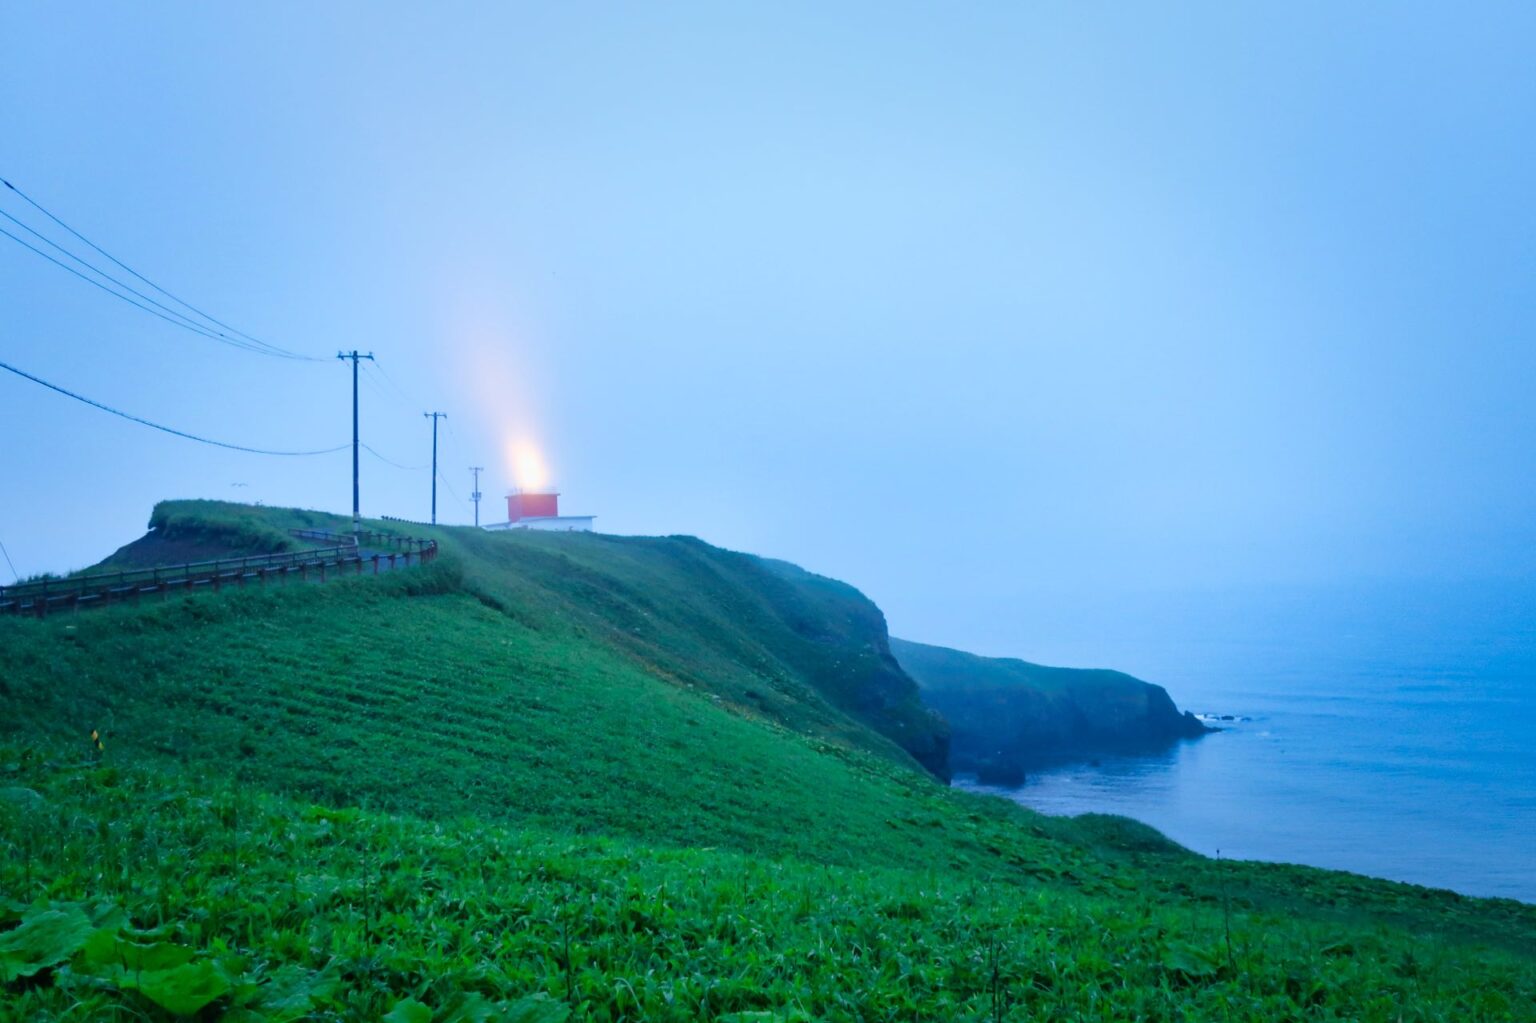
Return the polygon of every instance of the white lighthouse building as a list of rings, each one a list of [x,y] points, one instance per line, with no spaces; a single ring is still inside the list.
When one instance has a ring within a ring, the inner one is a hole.
[[[507,494],[508,510],[508,522],[489,524],[481,528],[488,530],[530,529],[552,531],[592,531],[595,516],[560,516],[558,504],[559,493],[551,490],[513,490]]]

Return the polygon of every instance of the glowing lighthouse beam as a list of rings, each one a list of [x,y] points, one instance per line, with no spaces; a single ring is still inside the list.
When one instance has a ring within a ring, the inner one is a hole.
[[[551,477],[547,465],[539,448],[530,440],[520,439],[507,442],[506,450],[508,467],[516,488],[526,491],[537,491],[545,489],[549,486]]]

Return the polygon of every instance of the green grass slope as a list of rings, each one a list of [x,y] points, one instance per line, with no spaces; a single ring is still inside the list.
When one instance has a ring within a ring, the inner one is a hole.
[[[927,713],[906,700],[877,609],[843,584],[699,543],[436,529],[446,552],[434,565],[374,578],[191,595],[46,620],[0,620],[0,1019],[259,1019],[533,1020],[1216,1019],[1517,1019],[1532,1002],[1536,908],[1297,867],[1209,862],[1119,818],[1052,819],[943,786],[909,752]]]
[[[383,577],[265,592],[252,591],[33,622],[1,621],[0,732],[13,739],[50,737],[67,742],[99,728],[115,753],[214,770],[343,805],[364,804],[439,816],[465,814],[539,821],[558,827],[789,852],[837,827],[835,811],[864,794],[844,763],[892,780],[873,812],[852,825],[859,837],[889,845],[879,812],[904,812],[904,789],[938,787],[891,759],[755,719],[708,692],[657,678],[623,655],[589,642],[575,631],[532,628],[455,589],[450,568],[440,566]]]
[[[152,512],[147,533],[83,572],[87,573],[151,567],[224,558],[254,556],[316,546],[314,542],[291,537],[289,529],[334,528],[334,516],[294,509],[272,509],[204,500],[160,502]]]
[[[0,891],[0,1017],[17,1021],[202,1019],[227,1021],[382,1020],[398,1023],[562,1023],[566,1021],[906,1021],[1345,1020],[1369,1023],[1527,1020],[1536,999],[1536,971],[1527,955],[1365,924],[1165,895],[1127,883],[1097,894],[1055,884],[1022,885],[947,869],[833,868],[712,849],[680,849],[461,819],[445,822],[320,805],[144,771],[45,758],[0,745]]]
[[[889,655],[884,619],[878,608],[852,587],[784,564],[715,548],[688,537],[628,538],[588,534],[500,533],[373,522],[384,531],[435,535],[458,578],[452,586],[536,631],[559,632],[575,645],[598,650],[684,688],[702,688],[736,709],[808,733],[864,748],[906,764],[911,758],[942,777],[947,766],[947,726],[923,706],[916,687]],[[97,568],[140,567],[197,558],[246,555],[313,545],[287,535],[290,528],[348,529],[350,520],[323,513],[202,501],[167,501],[155,507],[148,535],[121,549]]]
[[[977,774],[982,780],[1018,784],[1027,769],[1063,760],[1107,753],[1147,751],[1209,731],[1189,713],[1181,713],[1163,688],[1118,671],[1048,667],[1016,659],[983,657],[965,652],[892,638],[890,646],[900,665],[919,683],[926,703],[945,717],[952,729],[952,766],[955,772]]]
[[[289,583],[34,621],[0,620],[0,736],[68,741],[99,728],[118,752],[218,770],[329,800],[439,815],[470,812],[672,841],[837,856],[823,838],[842,827],[886,856],[893,820],[910,814],[907,792],[935,789],[890,733],[936,758],[943,755],[943,727],[917,701],[915,686],[889,662],[879,610],[847,586],[684,539],[651,540],[439,529],[445,554],[430,567],[315,586]],[[280,525],[294,520],[290,511],[257,509]],[[944,857],[943,844],[933,841],[918,860]],[[220,514],[202,532],[211,537],[229,516]],[[846,806],[862,808],[856,820],[839,819]],[[864,778],[882,778],[880,790],[868,792]]]
[[[516,620],[574,630],[579,640],[621,652],[648,671],[684,687],[702,688],[753,716],[890,755],[892,745],[936,775],[946,775],[948,730],[943,721],[924,707],[916,686],[891,657],[883,613],[855,588],[784,563],[719,549],[689,537],[651,538],[521,531],[502,533],[458,529],[439,531],[446,549],[461,560],[468,589]],[[886,741],[871,740],[871,730]]]

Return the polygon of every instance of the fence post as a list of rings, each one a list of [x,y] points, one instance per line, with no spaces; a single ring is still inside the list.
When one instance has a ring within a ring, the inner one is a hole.
[[[372,574],[376,576],[379,572],[379,556],[376,552],[372,557],[372,566],[373,570]]]
[[[326,580],[326,563],[322,560],[319,564],[319,574],[320,572],[319,581],[323,584]]]

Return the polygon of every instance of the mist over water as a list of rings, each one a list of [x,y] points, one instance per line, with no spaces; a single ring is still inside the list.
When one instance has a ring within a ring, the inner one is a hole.
[[[1117,812],[1146,822],[1205,855],[1307,863],[1488,896],[1536,901],[1536,595],[1536,584],[1504,583],[1366,586],[1272,592],[1259,597],[1156,601],[1135,617],[1142,629],[1098,640],[1100,656],[1167,686],[1182,708],[1244,719],[1219,723],[1228,730],[1151,757],[1114,758],[1038,772],[1012,798],[1047,813]],[[1064,633],[1064,648],[1091,641]]]

